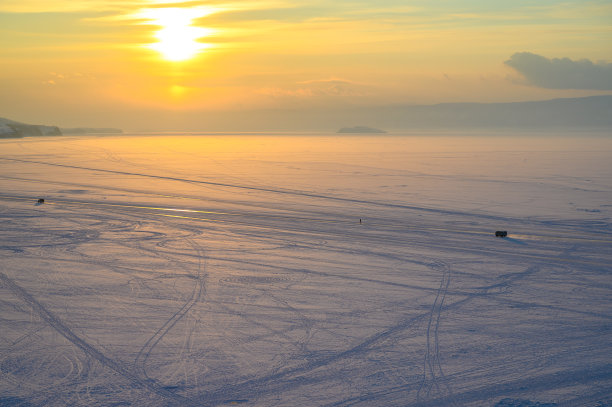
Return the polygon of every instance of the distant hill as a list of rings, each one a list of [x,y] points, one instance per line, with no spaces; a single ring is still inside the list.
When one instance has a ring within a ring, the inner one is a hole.
[[[176,123],[190,123],[188,128],[195,131],[210,130],[226,131],[291,130],[307,130],[328,131],[351,123],[367,123],[369,127],[359,126],[342,128],[337,133],[377,133],[370,130],[387,129],[399,130],[440,129],[446,130],[495,129],[530,130],[552,130],[571,131],[585,129],[612,131],[612,94],[586,97],[505,103],[447,103],[431,105],[414,105],[402,104],[369,106],[339,105],[326,109],[316,108],[306,109],[284,108],[280,109],[248,110],[241,112],[241,120],[235,120],[236,113],[232,111],[220,112],[205,119],[201,118],[201,112],[176,113]],[[0,137],[15,137],[70,134],[120,134],[122,130],[107,128],[71,128],[59,129],[53,126],[30,125],[0,118]],[[154,126],[150,130],[155,132],[155,123],[149,123],[149,118],[143,117],[148,126]],[[186,130],[184,127],[173,130]]]
[[[450,103],[433,105],[393,106],[372,109],[366,112],[362,112],[362,120],[372,119],[372,123],[391,128],[549,128],[607,128],[612,127],[612,95],[578,98],[555,99],[551,100],[507,103]]]
[[[4,118],[0,118],[0,138],[16,138],[29,137],[52,136],[59,136],[67,134],[119,134],[124,132],[120,129],[110,128],[63,128],[61,129],[56,126],[38,125],[27,124],[11,120]]]
[[[315,109],[311,110],[285,109],[244,112],[244,122],[262,126],[261,117],[274,117],[278,120],[267,120],[265,126],[275,125],[279,128],[308,129],[325,130],[331,128],[339,128],[344,123],[366,123],[373,128],[401,130],[420,129],[523,129],[527,130],[556,129],[568,130],[585,129],[612,129],[612,95],[505,103],[449,103],[430,105],[412,105],[404,104],[369,106],[339,106],[330,110]]]
[[[354,127],[344,127],[338,130],[338,133],[365,134],[381,134],[386,133],[386,131],[375,128],[368,127],[364,126],[356,126]]]
[[[61,136],[62,134],[58,127],[54,126],[38,125],[34,125],[22,123],[3,118],[0,118],[0,138],[15,138],[28,137],[51,136]]]
[[[60,128],[61,132],[64,134],[122,134],[123,130],[115,128]]]

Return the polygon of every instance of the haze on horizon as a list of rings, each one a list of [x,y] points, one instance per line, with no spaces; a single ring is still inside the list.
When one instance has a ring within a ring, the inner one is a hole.
[[[289,128],[297,112],[333,112],[407,104],[429,104],[451,102],[505,102],[612,94],[612,2],[601,0],[590,1],[526,0],[500,3],[478,0],[433,2],[422,0],[347,1],[287,0],[253,1],[97,0],[0,0],[0,85],[4,91],[0,103],[0,116],[17,120],[65,126],[109,126],[135,130],[204,129],[218,130],[256,127],[272,121]]]

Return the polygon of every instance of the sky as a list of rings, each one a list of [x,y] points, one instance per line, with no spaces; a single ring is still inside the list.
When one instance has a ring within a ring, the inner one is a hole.
[[[132,130],[224,130],[265,128],[272,120],[290,129],[291,123],[283,123],[283,112],[332,112],[345,109],[454,102],[508,102],[612,94],[612,1],[511,0],[503,1],[477,0],[259,0],[197,1],[117,0],[0,0],[0,116],[25,122],[75,126],[119,127]]]

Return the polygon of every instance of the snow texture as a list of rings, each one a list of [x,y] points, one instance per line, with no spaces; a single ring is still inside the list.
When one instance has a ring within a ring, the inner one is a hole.
[[[0,140],[0,405],[5,406],[438,406],[612,406],[612,227],[612,138],[608,135],[487,134],[467,136],[409,134],[366,136],[174,136],[146,135],[62,137]],[[508,238],[495,238],[495,230],[508,230]]]

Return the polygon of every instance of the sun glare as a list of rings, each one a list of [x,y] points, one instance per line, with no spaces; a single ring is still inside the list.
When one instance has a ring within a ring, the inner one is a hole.
[[[160,8],[158,9],[148,9],[140,15],[151,22],[149,23],[161,27],[155,34],[155,37],[158,41],[152,44],[148,44],[147,47],[160,53],[165,60],[172,61],[184,61],[194,57],[210,46],[199,41],[199,40],[210,35],[213,30],[193,25],[194,20],[213,13],[216,10],[205,8]]]

